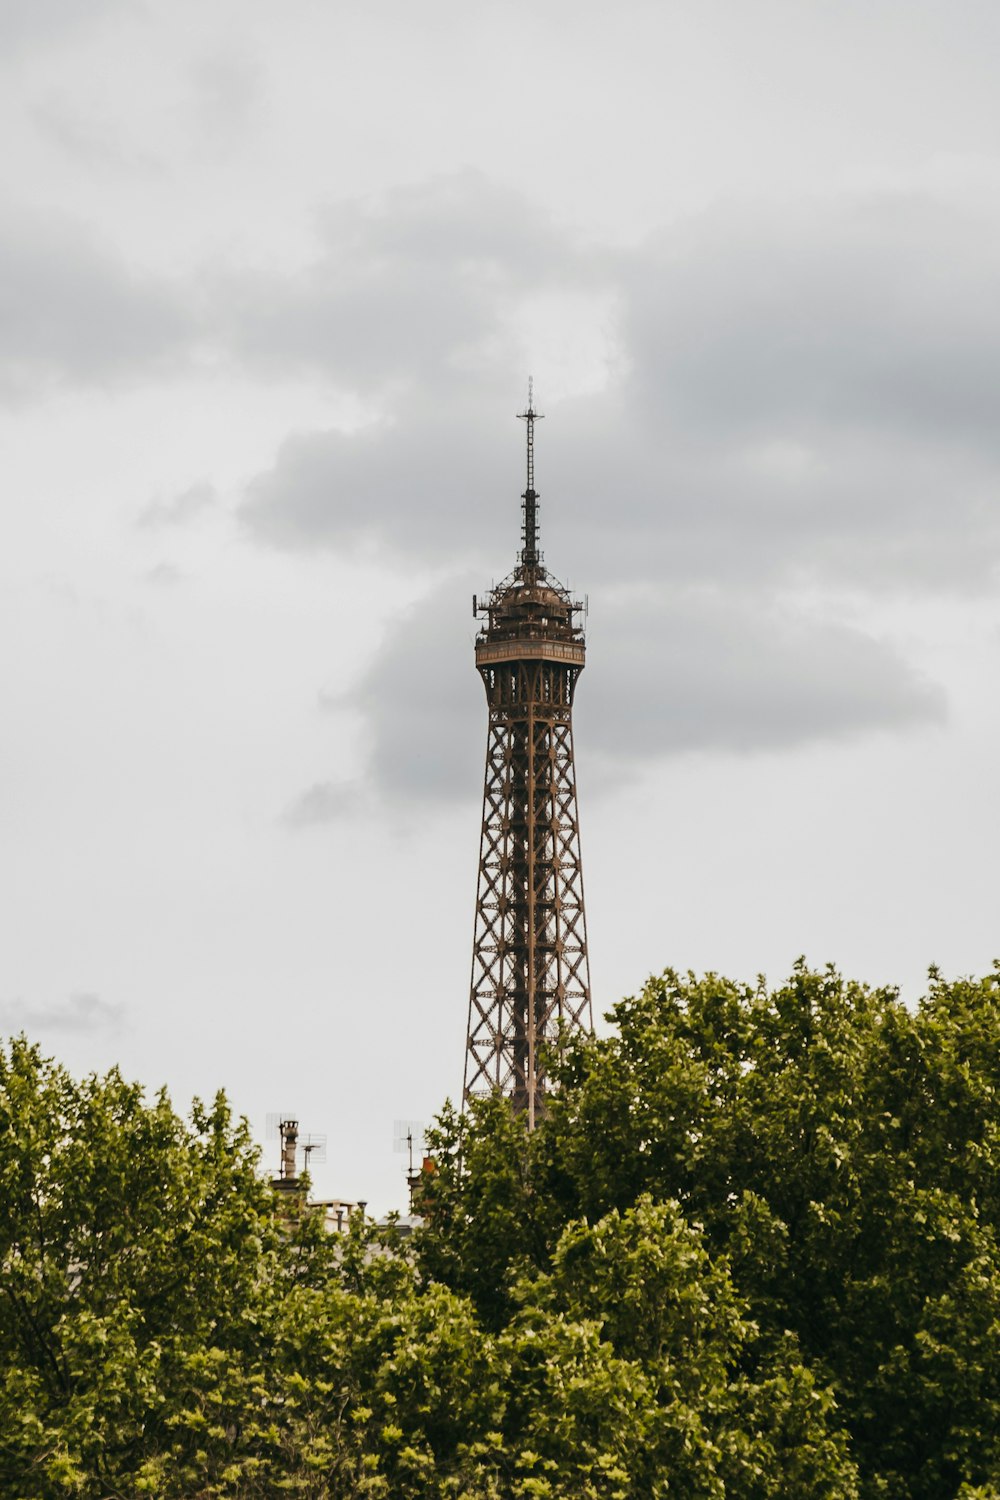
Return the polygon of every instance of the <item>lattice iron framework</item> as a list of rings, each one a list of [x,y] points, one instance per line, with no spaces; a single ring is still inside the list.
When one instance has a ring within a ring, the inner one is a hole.
[[[527,424],[527,486],[522,498],[522,546],[515,571],[472,608],[481,625],[474,650],[488,703],[488,736],[464,1089],[464,1099],[495,1091],[507,1096],[532,1129],[544,1108],[545,1088],[543,1045],[555,1043],[561,1027],[592,1029],[592,1017],[572,727],[573,692],[586,658],[581,604],[545,570],[538,546],[538,496],[534,486],[534,424],[538,419],[529,382],[528,409],[519,415]]]

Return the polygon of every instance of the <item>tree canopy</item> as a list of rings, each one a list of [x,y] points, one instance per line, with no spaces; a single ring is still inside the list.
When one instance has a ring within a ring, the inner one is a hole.
[[[283,1217],[243,1122],[234,1120],[223,1096],[181,1118],[163,1094],[151,1101],[116,1072],[78,1081],[22,1038],[0,1051],[0,1492],[28,1500],[56,1497],[411,1497],[747,1500],[997,1500],[1000,1495],[1000,975],[946,983],[935,973],[920,1005],[800,964],[782,987],[666,973],[615,1008],[607,1038],[571,1038],[551,1064],[557,1083],[541,1125],[530,1135],[501,1099],[440,1116],[431,1142],[437,1168],[421,1186],[426,1225],[409,1240],[357,1221],[347,1236],[329,1236],[316,1216]]]
[[[671,1205],[717,1274],[726,1276],[740,1317],[756,1331],[749,1347],[758,1372],[780,1351],[796,1361],[826,1403],[828,1430],[843,1439],[861,1496],[938,1500],[1000,1483],[1000,973],[946,984],[935,971],[921,1004],[909,1009],[893,989],[874,989],[801,964],[778,989],[668,972],[614,1009],[611,1036],[569,1042],[545,1122],[530,1139],[494,1104],[462,1131],[455,1117],[444,1117],[436,1144],[440,1170],[428,1190],[434,1200],[422,1254],[433,1275],[469,1295],[489,1325],[500,1326],[513,1314],[528,1266],[550,1276],[563,1262],[568,1236],[598,1235],[647,1204]],[[644,1359],[654,1314],[624,1284],[605,1284],[604,1337]]]

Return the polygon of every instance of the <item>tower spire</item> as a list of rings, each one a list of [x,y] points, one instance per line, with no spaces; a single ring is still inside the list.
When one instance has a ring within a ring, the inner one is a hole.
[[[533,379],[529,375],[527,409],[517,416],[526,423],[527,479],[526,489],[522,496],[522,532],[523,546],[520,560],[525,567],[535,568],[539,566],[541,557],[538,547],[538,497],[534,485],[534,425],[536,420],[541,420],[544,415],[535,411],[533,407]]]

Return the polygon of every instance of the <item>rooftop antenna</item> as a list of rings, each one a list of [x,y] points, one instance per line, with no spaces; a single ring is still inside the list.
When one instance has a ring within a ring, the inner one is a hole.
[[[269,1112],[266,1118],[266,1137],[280,1139],[280,1164],[277,1182],[291,1186],[298,1184],[297,1154],[300,1147],[304,1156],[304,1170],[308,1171],[311,1156],[315,1154],[318,1162],[326,1161],[326,1148],[327,1138],[325,1134],[300,1135],[298,1119],[293,1111]]]
[[[318,1163],[324,1163],[327,1158],[327,1137],[325,1133],[311,1133],[302,1137],[300,1143],[304,1158],[304,1172],[308,1173],[313,1155]]]
[[[278,1183],[291,1185],[297,1182],[296,1157],[299,1130],[297,1118],[290,1111],[270,1112],[267,1117],[266,1132],[269,1138],[278,1137],[280,1140],[280,1159]]]
[[[396,1152],[405,1152],[408,1157],[408,1165],[406,1177],[411,1199],[411,1213],[412,1211],[414,1190],[420,1179],[421,1168],[414,1169],[414,1146],[421,1154],[423,1149],[423,1122],[410,1120],[395,1120],[394,1125],[394,1138],[393,1147]]]
[[[534,569],[539,566],[541,559],[538,549],[538,497],[534,485],[534,425],[536,420],[541,420],[544,415],[535,411],[533,405],[533,378],[529,376],[527,409],[517,416],[526,422],[527,454],[527,486],[522,498],[523,502],[522,510],[523,516],[522,530],[523,546],[520,560],[524,566]]]

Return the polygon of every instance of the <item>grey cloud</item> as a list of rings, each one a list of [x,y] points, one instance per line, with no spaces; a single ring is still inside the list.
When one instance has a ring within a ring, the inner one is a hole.
[[[557,573],[598,585],[624,578],[756,587],[762,596],[808,581],[868,589],[961,590],[991,586],[1000,560],[1000,453],[992,407],[1000,350],[1000,248],[997,225],[912,194],[716,211],[636,248],[593,250],[520,197],[471,171],[329,210],[319,221],[317,258],[297,276],[222,271],[175,286],[137,275],[84,236],[8,222],[0,234],[0,392],[18,396],[51,380],[102,381],[184,367],[204,348],[265,376],[307,371],[374,398],[384,417],[359,430],[294,432],[247,488],[239,519],[249,534],[280,548],[364,550],[441,568],[470,563],[503,571],[514,553],[521,460],[513,416],[523,376],[508,323],[524,299],[571,287],[600,299],[617,291],[619,370],[608,392],[551,406],[538,448],[544,543]]]
[[[595,401],[554,413],[559,423],[558,449],[543,456],[554,472],[546,486],[560,531],[557,550],[549,527],[547,539],[558,572],[565,554],[576,574],[595,580],[659,576],[677,584],[723,582],[766,590],[809,582],[873,591],[959,592],[991,586],[1000,556],[1000,463],[980,448],[935,440],[917,429],[907,439],[846,427],[803,435],[777,421],[771,433],[700,440],[665,413],[657,434],[624,416],[621,425],[602,418]]]
[[[641,426],[619,400],[589,397],[553,408],[537,449],[543,545],[555,574],[597,587],[601,580],[658,577],[679,585],[724,581],[765,590],[809,579],[874,589],[964,590],[990,584],[1000,557],[1000,466],[979,450],[931,441],[922,433],[888,443],[878,433],[843,430],[803,437],[777,424],[772,434],[702,444],[664,420],[659,435]],[[295,434],[284,443],[272,467],[249,483],[239,519],[250,534],[281,549],[379,550],[386,556],[437,564],[471,562],[504,572],[516,553],[523,441],[510,421],[514,399],[478,391],[474,400],[455,399],[447,419],[414,402],[393,422],[349,435],[332,431]]]
[[[196,320],[184,293],[131,270],[114,255],[89,238],[78,225],[16,221],[9,215],[0,226],[0,394],[17,399],[53,382],[99,384],[138,372],[154,373],[188,357],[196,339]]]
[[[589,761],[598,782],[601,762],[638,768],[663,756],[699,749],[746,753],[942,722],[947,708],[940,688],[922,679],[890,645],[849,626],[816,619],[789,606],[763,605],[753,595],[694,589],[678,595],[637,589],[594,603],[588,667],[579,687],[580,765]],[[475,798],[485,742],[485,700],[473,664],[474,623],[469,615],[467,578],[452,579],[397,621],[367,672],[344,700],[364,717],[370,740],[369,777],[379,796],[411,802]]]
[[[92,384],[187,369],[204,353],[264,379],[311,373],[333,381],[343,390],[405,403],[412,420],[430,413],[432,429],[439,433],[442,410],[477,389],[484,413],[505,392],[514,344],[508,328],[510,309],[529,292],[607,284],[606,259],[587,251],[525,199],[469,171],[364,201],[333,205],[318,216],[316,258],[299,272],[280,274],[219,266],[172,281],[133,269],[77,222],[36,222],[11,213],[0,225],[0,340],[0,393],[24,398],[51,382]],[[99,124],[66,116],[65,107],[40,105],[36,122],[65,149],[101,155],[106,144]],[[252,64],[207,62],[200,76],[203,92],[225,113],[220,96],[237,92],[250,109],[255,85]]]
[[[436,801],[473,797],[482,767],[485,697],[471,661],[475,624],[471,614],[471,587],[467,578],[450,580],[427,599],[409,609],[388,633],[368,670],[345,698],[346,704],[362,714],[371,742],[368,769],[374,788],[385,797]]]
[[[496,414],[513,415],[526,371],[512,385],[513,343],[506,324],[518,299],[572,286],[602,292],[609,284],[608,263],[522,198],[470,171],[390,193],[382,200],[338,206],[322,216],[317,262],[282,287],[260,276],[223,281],[212,298],[227,322],[227,340],[240,357],[269,370],[312,367],[352,389],[376,392],[387,402],[387,418],[348,435],[335,430],[290,434],[272,467],[251,481],[240,517],[251,533],[276,546],[291,548],[367,546],[450,561],[504,544],[514,438]]]
[[[137,519],[140,526],[151,528],[180,525],[192,520],[214,506],[218,498],[216,488],[207,481],[200,481],[168,497],[158,497],[149,502],[139,514]]]
[[[474,799],[482,765],[483,691],[470,661],[475,626],[471,614],[471,584],[468,578],[452,579],[428,599],[408,609],[390,629],[373,661],[355,684],[344,693],[321,692],[318,702],[321,712],[359,715],[367,741],[367,765],[361,782],[320,782],[301,794],[285,812],[283,821],[294,829],[342,820],[375,800],[431,805],[456,798]]]
[[[355,815],[364,807],[367,795],[366,789],[354,782],[323,781],[314,784],[300,793],[284,811],[281,821],[289,828],[298,830],[322,825]]]
[[[181,570],[174,565],[166,562],[160,562],[145,572],[144,577],[146,582],[158,588],[172,588],[181,582],[184,576]]]
[[[250,50],[246,39],[231,38],[227,51],[206,56],[194,70],[194,78],[199,147],[203,150],[207,140],[222,144],[245,144],[248,135],[258,120],[264,95],[263,74],[259,62]]]
[[[507,323],[524,298],[572,287],[583,297],[617,291],[619,371],[607,392],[550,406],[538,449],[544,542],[556,572],[597,586],[615,579],[668,579],[675,585],[753,582],[763,596],[808,581],[866,589],[963,590],[992,586],[1000,556],[1000,452],[993,415],[995,370],[1000,367],[1000,252],[997,225],[915,195],[718,210],[641,246],[595,251],[517,195],[470,171],[328,210],[319,221],[316,260],[291,277],[224,270],[174,286],[137,275],[84,235],[8,222],[0,233],[0,391],[18,397],[52,380],[91,383],[185,367],[204,348],[265,377],[307,371],[374,398],[384,417],[350,434],[333,430],[294,432],[247,490],[239,517],[248,534],[279,548],[366,550],[444,568],[471,562],[503,572],[514,552],[521,459],[513,417],[523,376]]]
[[[627,340],[633,361],[635,399],[654,421],[669,420],[713,435],[748,433],[810,434],[830,425],[913,435],[937,434],[997,446],[995,376],[1000,340],[1000,225],[995,216],[975,215],[913,195],[883,195],[835,202],[715,210],[670,239],[661,238],[640,255],[630,282],[631,317]]]
[[[91,28],[106,16],[123,10],[122,0],[87,0],[87,4],[80,4],[78,0],[5,0],[0,9],[0,60],[12,56],[28,46],[46,44],[53,41],[70,41],[81,31]]]
[[[618,287],[622,374],[608,391],[551,408],[538,450],[544,538],[556,571],[592,579],[659,577],[681,584],[755,581],[762,591],[810,580],[873,589],[964,590],[991,584],[1000,555],[1000,447],[996,439],[994,372],[1000,365],[1000,238],[993,220],[959,221],[954,208],[914,196],[885,196],[803,208],[720,210],[641,247],[593,255],[547,224],[538,251],[543,277],[558,263],[579,287]],[[278,350],[318,359],[328,345],[331,370],[347,363],[370,321],[378,360],[402,381],[389,391],[386,420],[351,435],[331,431],[295,433],[248,489],[241,517],[251,533],[278,547],[347,549],[360,545],[407,557],[503,566],[521,477],[517,443],[508,420],[516,377],[499,352],[463,373],[463,350],[501,317],[505,299],[530,283],[525,243],[498,235],[495,254],[508,257],[503,275],[462,280],[461,268],[485,248],[447,233],[468,182],[452,181],[446,205],[416,191],[396,223],[354,218],[355,253],[378,251],[364,276],[398,286],[406,308],[387,302],[388,320],[407,357],[379,346],[378,297],[357,312],[362,323],[322,327],[333,303],[304,282],[290,332],[268,336]],[[457,283],[459,319],[435,319],[435,335],[423,339],[424,291],[418,274],[395,269],[408,235],[434,249],[432,285]],[[476,180],[471,198],[491,225],[485,185]]]
[[[721,210],[639,247],[594,252],[516,195],[470,172],[329,210],[319,223],[316,261],[294,277],[228,272],[176,289],[136,277],[95,244],[9,224],[1,239],[3,373],[93,380],[185,361],[202,340],[258,374],[309,371],[375,398],[384,416],[355,431],[296,432],[248,487],[239,517],[248,534],[278,548],[362,550],[436,573],[476,565],[476,587],[507,571],[516,553],[523,452],[513,417],[522,387],[507,320],[524,298],[573,286],[583,295],[618,290],[620,371],[608,392],[550,406],[538,449],[544,547],[556,575],[598,595],[626,579],[635,590],[625,614],[609,609],[594,641],[623,674],[655,644],[663,694],[633,742],[612,743],[614,679],[592,688],[608,753],[628,759],[639,742],[661,753],[711,746],[745,749],[927,721],[944,712],[940,700],[889,647],[837,623],[794,616],[780,602],[791,590],[844,585],[862,593],[987,585],[1000,558],[1000,453],[993,434],[991,369],[1000,368],[1000,249],[990,222],[976,236],[935,203],[913,197],[832,202],[810,211]],[[348,699],[370,726],[372,783],[381,791],[447,799],[480,759],[466,647],[472,635],[464,593],[418,610],[388,639]],[[296,828],[342,816],[356,791],[320,781],[284,813]],[[168,524],[196,514],[210,499],[198,486],[146,509],[144,525]]]
[[[375,546],[386,552],[450,562],[471,550],[477,552],[493,538],[499,546],[505,528],[508,552],[516,538],[516,500],[509,500],[517,452],[505,428],[483,404],[453,403],[447,429],[428,403],[416,400],[398,423],[371,426],[349,436],[336,431],[302,433],[287,438],[271,470],[250,482],[240,516],[251,535],[284,548]]]
[[[673,502],[677,555],[703,576],[700,560],[713,533],[724,567],[727,549],[767,574],[813,576],[871,586],[964,589],[991,585],[1000,553],[1000,509],[995,502],[1000,471],[995,373],[1000,364],[1000,221],[917,196],[885,196],[777,210],[717,211],[669,241],[647,247],[628,283],[624,334],[632,365],[625,395],[633,415],[632,438],[647,478]]]
[[[33,1006],[17,1000],[0,1005],[0,1027],[11,1033],[23,1030],[30,1034],[41,1031],[76,1032],[117,1031],[123,1022],[124,1010],[122,1006],[105,1000],[95,993],[83,992],[72,995],[65,1001]]]
[[[120,128],[110,119],[104,119],[93,107],[84,110],[55,95],[29,106],[28,113],[41,138],[74,162],[90,169],[162,177],[167,172],[164,161],[149,151],[138,147],[134,139],[123,134]]]
[[[587,672],[582,714],[594,724],[593,753],[622,765],[686,750],[750,751],[941,721],[945,700],[890,644],[832,618],[799,613],[784,601],[798,593],[847,587],[858,594],[984,586],[1000,555],[997,452],[966,412],[925,422],[916,367],[943,354],[951,329],[951,380],[972,385],[1000,331],[968,312],[950,323],[946,298],[932,310],[922,262],[910,244],[924,222],[928,245],[945,246],[949,232],[934,204],[835,204],[807,223],[711,214],[694,228],[613,257],[622,310],[623,375],[612,389],[551,408],[538,448],[544,546],[554,573],[608,602],[595,616],[594,663],[606,652],[606,673]],[[457,377],[458,334],[426,349],[426,381],[396,388],[385,420],[355,433],[296,433],[248,488],[241,520],[258,539],[286,548],[376,551],[431,568],[477,565],[479,587],[508,569],[516,552],[522,451],[495,365],[463,381]],[[464,589],[416,608],[389,636],[348,699],[370,728],[372,783],[383,795],[432,800],[471,792],[481,753]],[[967,256],[966,308],[994,282],[988,254]],[[585,282],[594,267],[564,238],[567,272]]]
[[[753,596],[712,589],[654,595],[622,592],[612,601],[595,603],[589,655],[590,665],[581,693],[588,739],[595,749],[619,759],[645,759],[685,750],[758,751],[944,721],[947,706],[941,689],[916,673],[891,645],[856,628],[816,618],[788,605],[762,603]]]
[[[603,259],[584,252],[571,234],[550,222],[542,209],[470,170],[411,187],[399,188],[379,199],[333,206],[317,220],[318,253],[313,263],[296,275],[280,279],[258,273],[220,275],[211,294],[224,328],[223,339],[239,358],[268,371],[308,368],[324,372],[349,388],[408,394],[411,400],[445,403],[485,366],[502,369],[510,342],[505,328],[512,301],[529,290],[599,282],[604,278]]]

